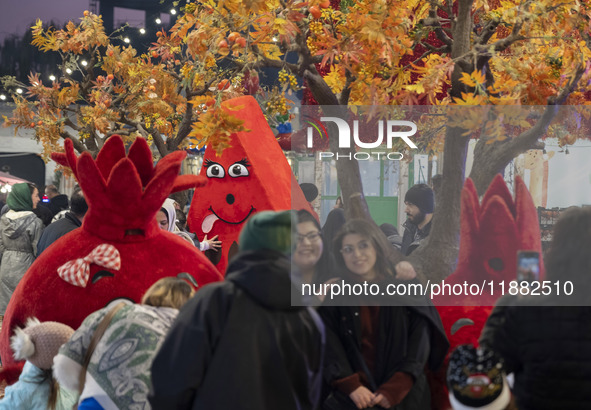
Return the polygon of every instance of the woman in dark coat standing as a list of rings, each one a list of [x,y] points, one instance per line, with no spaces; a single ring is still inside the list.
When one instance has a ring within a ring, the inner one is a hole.
[[[398,298],[395,303],[399,306],[389,306],[394,300],[380,297],[376,300],[365,297],[354,300],[349,299],[331,300],[334,306],[326,305],[321,307],[319,311],[327,329],[327,355],[325,363],[325,380],[329,383],[331,392],[324,404],[325,409],[356,409],[372,408],[421,410],[430,408],[430,392],[424,372],[425,366],[436,368],[441,364],[449,347],[438,313],[429,301],[420,297]],[[337,266],[346,282],[352,285],[365,282],[379,284],[382,291],[389,284],[409,285],[412,281],[399,282],[394,279],[394,268],[388,257],[390,244],[376,225],[364,220],[353,220],[346,223],[334,242]]]

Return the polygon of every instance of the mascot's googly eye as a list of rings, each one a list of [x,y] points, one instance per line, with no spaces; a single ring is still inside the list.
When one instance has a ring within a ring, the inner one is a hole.
[[[231,177],[244,177],[249,175],[249,171],[248,170],[244,164],[240,162],[238,162],[230,166],[228,172]]]
[[[206,175],[209,178],[222,178],[225,176],[225,172],[223,167],[219,164],[211,161],[206,161],[204,165],[207,168]]]

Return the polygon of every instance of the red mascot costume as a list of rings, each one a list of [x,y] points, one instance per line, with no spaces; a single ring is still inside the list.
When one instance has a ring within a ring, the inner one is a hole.
[[[55,161],[71,169],[82,189],[89,207],[81,227],[60,238],[38,257],[19,283],[7,308],[0,336],[0,353],[4,366],[14,362],[8,341],[15,326],[22,326],[27,318],[34,316],[41,321],[57,321],[77,329],[85,317],[114,300],[123,298],[139,303],[144,292],[158,279],[169,276],[191,276],[199,286],[223,279],[213,265],[194,247],[176,235],[159,229],[155,216],[165,199],[171,192],[195,187],[205,182],[200,176],[177,176],[186,153],[178,151],[167,155],[154,168],[150,148],[144,139],[136,139],[126,156],[124,144],[120,136],[112,136],[107,141],[95,160],[86,152],[76,158],[71,140],[65,142],[65,154],[54,154]]]
[[[517,254],[518,250],[532,250],[541,253],[541,237],[536,209],[529,191],[520,177],[515,178],[515,201],[508,189],[502,176],[498,173],[485,193],[480,205],[477,192],[472,181],[467,179],[462,190],[460,232],[460,246],[457,269],[445,280],[445,284],[477,284],[482,287],[486,283],[480,296],[456,296],[435,298],[434,302],[437,306],[450,343],[450,353],[459,345],[467,344],[478,345],[478,338],[495,302],[501,295],[500,282],[505,281],[504,292],[508,292],[509,282],[516,280]],[[448,358],[435,377],[437,382],[432,385],[433,395],[433,407],[437,409],[452,409],[448,399],[445,380]],[[543,265],[541,265],[540,280],[543,280]],[[491,293],[491,281],[494,281]]]
[[[264,210],[311,209],[296,181],[288,163],[256,100],[251,96],[244,96],[225,101],[222,105],[222,109],[228,110],[232,115],[244,121],[244,127],[252,131],[233,133],[230,138],[230,148],[226,148],[219,156],[210,146],[205,150],[201,175],[209,179],[209,184],[197,192],[193,198],[188,217],[188,223],[192,232],[196,232],[201,241],[206,234],[210,238],[216,235],[222,242],[221,252],[207,251],[220,272],[224,273],[228,260],[238,249],[238,236],[243,225],[251,214]]]

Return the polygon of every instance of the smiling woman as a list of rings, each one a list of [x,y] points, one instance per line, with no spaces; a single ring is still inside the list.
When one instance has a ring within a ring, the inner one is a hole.
[[[324,404],[324,409],[388,408],[422,410],[430,409],[430,393],[424,372],[425,366],[432,369],[437,368],[443,360],[449,346],[438,315],[434,307],[426,299],[423,306],[379,306],[380,300],[370,300],[363,298],[363,306],[347,304],[345,299],[337,301],[337,306],[322,306],[319,310],[328,332],[326,376],[332,389]],[[389,259],[391,247],[385,236],[374,223],[363,220],[351,220],[345,224],[335,239],[334,246],[338,269],[345,282],[379,284],[384,288],[394,282],[394,263]]]

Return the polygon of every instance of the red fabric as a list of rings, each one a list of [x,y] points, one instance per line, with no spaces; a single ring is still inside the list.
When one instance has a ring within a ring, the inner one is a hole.
[[[4,366],[14,362],[9,344],[10,337],[15,326],[22,326],[28,317],[35,316],[41,321],[55,321],[77,328],[90,313],[102,308],[115,299],[124,298],[139,303],[146,290],[159,279],[185,272],[193,276],[199,286],[222,279],[221,275],[202,253],[182,238],[159,229],[155,216],[165,199],[175,187],[203,185],[205,179],[197,176],[179,177],[181,163],[187,153],[175,152],[166,156],[154,167],[150,149],[146,141],[139,138],[132,144],[127,155],[122,139],[118,136],[112,136],[106,141],[95,162],[88,152],[76,157],[71,141],[65,140],[65,153],[52,156],[56,161],[71,168],[83,191],[89,207],[81,227],[60,238],[36,259],[18,285],[6,310],[0,337],[0,353]],[[120,269],[115,265],[106,268],[95,263],[89,265],[87,287],[76,286],[59,277],[57,270],[67,262],[83,258],[103,243],[114,247],[120,254]]]
[[[403,372],[396,372],[388,381],[380,386],[376,392],[384,395],[392,406],[399,404],[406,396],[410,391],[415,383],[412,376]]]
[[[0,371],[0,381],[6,381],[7,385],[11,385],[17,382],[24,366],[25,362],[23,360],[22,362],[9,365],[4,365]]]
[[[196,191],[192,201],[188,217],[188,224],[192,232],[196,233],[200,241],[207,235],[209,239],[216,235],[222,241],[221,258],[216,267],[224,274],[231,246],[236,247],[240,230],[249,216],[263,210],[311,209],[297,183],[293,185],[294,178],[288,163],[256,100],[251,96],[244,96],[225,101],[221,106],[245,122],[243,126],[253,131],[233,133],[230,138],[230,146],[219,155],[209,146],[204,153],[204,165],[201,170],[201,176],[207,177],[206,161],[212,161],[224,168],[224,176],[220,178],[211,177],[207,186]],[[234,177],[230,176],[230,167],[244,159],[248,162],[248,176]],[[230,111],[228,107],[241,108]]]
[[[467,178],[462,192],[461,207],[460,246],[457,269],[445,281],[450,284],[468,282],[482,285],[483,281],[495,280],[508,282],[516,279],[517,250],[533,250],[541,252],[541,239],[536,208],[530,195],[521,178],[517,177],[515,181],[515,200],[511,195],[502,177],[499,173],[495,178],[484,195],[480,205],[476,190],[471,180]],[[459,345],[464,344],[478,345],[478,338],[495,302],[500,296],[500,290],[497,286],[493,295],[487,286],[480,297],[437,297],[435,301],[450,343],[450,352]],[[430,374],[429,380],[432,393],[432,409],[451,409],[448,398],[446,384],[447,357],[443,367],[436,372]],[[451,328],[458,320],[464,318],[471,319],[474,325],[461,327],[455,334],[451,335]],[[502,261],[502,269],[494,270],[488,262],[496,258]],[[543,265],[539,276],[543,277]]]
[[[376,355],[379,319],[379,306],[361,306],[360,309],[361,331],[362,342],[361,343],[361,349],[362,355],[369,371],[373,374],[375,370]]]
[[[332,384],[333,386],[344,394],[348,396],[350,394],[358,388],[364,385],[361,381],[360,375],[359,373],[355,373],[351,375],[341,379],[336,380]]]
[[[90,265],[93,264],[111,270],[118,271],[121,266],[121,261],[119,252],[114,246],[107,244],[101,244],[92,251],[87,256],[70,261],[59,267],[57,271],[59,276],[65,281],[75,286],[86,287],[90,273]]]

